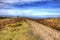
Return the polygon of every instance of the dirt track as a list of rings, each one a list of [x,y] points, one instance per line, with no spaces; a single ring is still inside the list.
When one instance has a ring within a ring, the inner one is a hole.
[[[34,34],[39,35],[39,36],[41,39],[39,40],[60,40],[60,31],[58,31],[54,29],[48,27],[37,22],[33,21],[29,21],[30,25],[32,25],[32,30]]]

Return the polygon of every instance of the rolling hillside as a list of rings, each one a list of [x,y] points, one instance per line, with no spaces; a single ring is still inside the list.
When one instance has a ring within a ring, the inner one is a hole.
[[[60,18],[48,18],[46,19],[41,19],[35,20],[38,22],[47,26],[49,26],[55,29],[60,30]]]
[[[31,27],[27,22],[22,19],[12,18],[8,18],[6,19],[1,19],[0,22],[0,40],[35,40],[39,39],[37,35],[34,35],[31,31]]]
[[[55,18],[41,19],[35,19],[21,18],[2,18],[4,19],[0,19],[0,40],[49,40],[47,39],[52,40],[59,40],[60,39],[59,36],[60,38],[59,34],[60,36],[60,31],[57,31],[60,30],[60,25],[59,27],[60,23],[60,19],[59,18]],[[57,30],[55,30],[56,28]],[[45,32],[46,32],[46,33],[45,34]],[[58,34],[58,35],[57,36],[57,34]],[[45,39],[45,37],[46,37],[46,38]]]

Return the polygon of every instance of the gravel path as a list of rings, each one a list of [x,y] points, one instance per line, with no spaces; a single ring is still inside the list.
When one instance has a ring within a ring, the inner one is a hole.
[[[33,21],[29,21],[30,25],[32,25],[32,30],[34,34],[39,35],[39,38],[40,36],[42,40],[60,40],[60,31],[58,31],[52,28],[50,28],[37,22]]]

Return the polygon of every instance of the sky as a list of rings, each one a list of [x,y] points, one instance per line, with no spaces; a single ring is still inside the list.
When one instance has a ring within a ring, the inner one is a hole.
[[[0,16],[18,16],[23,17],[36,18],[47,18],[50,17],[48,18],[53,17],[60,17],[60,0],[0,0]]]

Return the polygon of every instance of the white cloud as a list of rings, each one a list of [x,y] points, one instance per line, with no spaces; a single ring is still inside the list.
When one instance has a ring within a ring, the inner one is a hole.
[[[0,0],[0,2],[9,3],[16,3],[21,2],[22,4],[22,2],[26,3],[27,2],[31,2],[42,1],[52,1],[50,0]]]
[[[34,9],[0,9],[0,16],[3,15],[7,15],[8,16],[9,15],[14,16],[27,17],[32,17],[36,18],[39,17],[37,18],[41,17],[44,18],[51,17],[60,17],[60,16],[57,15],[60,15],[60,13],[59,11],[58,13],[56,8],[54,12],[53,10],[54,9],[48,9],[50,10],[46,9],[36,9],[32,8]],[[51,12],[52,10],[53,12]],[[49,11],[50,11],[50,12],[49,13]],[[46,17],[46,15],[47,15],[47,16]],[[54,15],[55,15],[56,16],[54,16]]]
[[[25,15],[26,17],[27,15],[33,15],[33,16],[36,15],[36,16],[39,16],[39,15],[60,15],[60,12],[57,12],[57,9],[55,9],[55,11],[53,11],[53,9],[48,10],[48,9],[43,9],[42,11],[41,9],[37,10],[36,9],[23,9],[23,10],[22,9],[2,9],[0,10],[0,16],[2,13],[4,15],[6,14],[6,15],[9,14],[9,15]],[[59,10],[58,11],[59,11]]]

